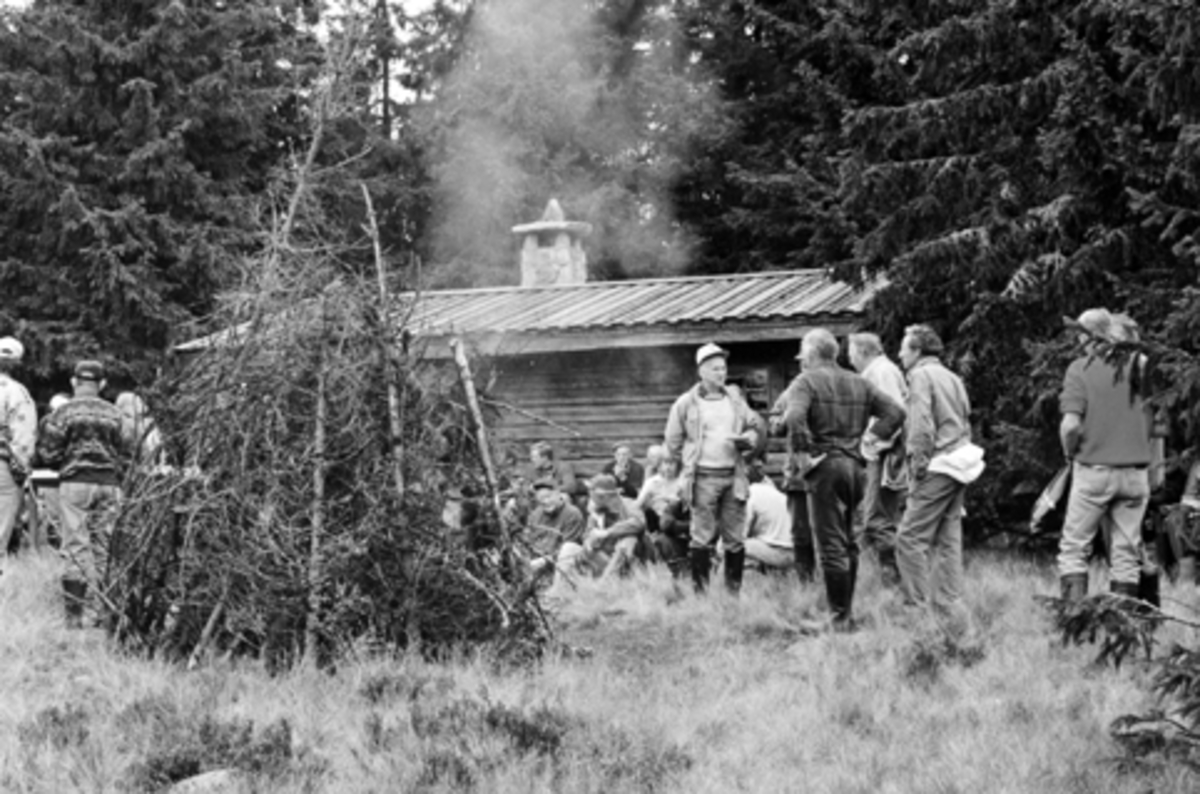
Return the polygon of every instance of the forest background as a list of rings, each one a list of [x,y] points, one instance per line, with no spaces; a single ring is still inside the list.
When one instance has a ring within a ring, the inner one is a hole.
[[[322,219],[304,240],[338,239],[336,268],[347,277],[372,277],[375,262],[362,186],[367,187],[393,290],[511,283],[515,275],[510,226],[536,218],[551,195],[596,230],[589,244],[592,278],[611,279],[819,267],[848,280],[888,276],[865,321],[893,351],[905,324],[930,321],[948,343],[948,362],[965,376],[990,466],[968,515],[976,537],[1016,521],[1013,494],[1033,493],[1058,465],[1056,391],[1069,347],[1061,319],[1102,304],[1140,321],[1157,397],[1173,419],[1171,450],[1187,450],[1196,436],[1200,158],[1200,8],[1181,0],[1022,1],[708,0],[440,0],[427,4],[361,0],[36,0],[0,13],[0,333],[16,333],[27,346],[25,378],[41,401],[61,387],[73,359],[98,354],[116,366],[114,381],[147,384],[162,370],[170,345],[215,329],[284,214],[298,173],[313,181],[303,199]],[[317,101],[333,60],[352,89],[333,110]]]

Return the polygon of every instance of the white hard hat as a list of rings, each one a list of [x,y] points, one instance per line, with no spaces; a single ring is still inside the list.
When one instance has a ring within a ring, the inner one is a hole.
[[[708,359],[717,356],[728,358],[729,352],[714,343],[707,343],[698,349],[695,357],[697,366],[701,364]]]
[[[24,347],[18,340],[10,336],[0,338],[0,360],[15,360],[19,361],[23,356],[24,352]]]

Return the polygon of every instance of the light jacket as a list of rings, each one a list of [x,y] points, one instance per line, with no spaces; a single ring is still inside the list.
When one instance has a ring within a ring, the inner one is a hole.
[[[968,395],[961,379],[943,365],[937,357],[927,356],[916,361],[908,371],[909,394],[906,433],[907,452],[912,457],[923,457],[927,460],[937,455],[951,452],[971,441],[971,431],[969,422],[970,406]]]
[[[12,471],[23,475],[29,472],[31,459],[35,449],[37,430],[37,417],[35,404],[24,386],[7,375],[0,373],[0,463],[7,463]]]
[[[681,461],[680,485],[684,500],[690,505],[694,503],[694,486],[702,439],[702,426],[699,403],[703,384],[698,384],[677,399],[671,408],[665,430],[665,446],[671,458]],[[755,433],[754,448],[759,450],[765,443],[765,428],[760,417],[733,391],[727,389],[723,391],[733,402],[735,416],[735,435],[751,430]],[[745,461],[742,455],[736,455],[735,459],[734,482],[734,497],[745,502],[749,493],[749,483]]]

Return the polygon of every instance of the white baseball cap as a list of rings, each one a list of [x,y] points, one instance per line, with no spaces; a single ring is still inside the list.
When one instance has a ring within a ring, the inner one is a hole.
[[[695,357],[697,366],[701,364],[708,359],[717,356],[728,358],[729,352],[714,343],[707,343],[698,349]]]
[[[23,356],[24,352],[24,346],[16,339],[11,336],[0,338],[0,360],[15,360],[19,361]]]

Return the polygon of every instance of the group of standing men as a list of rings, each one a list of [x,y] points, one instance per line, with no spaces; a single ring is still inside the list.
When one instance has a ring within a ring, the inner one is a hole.
[[[693,578],[699,590],[707,585],[713,542],[719,536],[724,544],[725,583],[735,592],[740,585],[744,561],[742,532],[748,492],[747,459],[763,453],[767,430],[787,437],[785,488],[792,506],[794,559],[802,581],[811,580],[818,559],[835,631],[854,627],[852,606],[858,571],[857,516],[862,508],[867,542],[876,547],[885,566],[896,571],[906,600],[915,605],[929,604],[955,624],[965,621],[962,599],[961,521],[965,486],[982,472],[982,450],[971,442],[968,398],[962,380],[941,363],[942,341],[929,326],[909,326],[899,352],[908,378],[884,354],[878,337],[870,333],[850,336],[850,358],[857,374],[838,365],[839,343],[830,331],[820,328],[805,333],[798,356],[802,370],[777,401],[769,427],[749,408],[737,390],[726,386],[728,352],[714,344],[702,346],[696,356],[700,382],[675,402],[665,432],[668,454],[681,462],[684,495],[691,507],[690,559]]]
[[[121,478],[139,446],[139,417],[126,415],[118,406],[100,396],[106,385],[104,365],[95,360],[82,360],[75,365],[71,381],[73,396],[38,422],[37,410],[28,390],[12,376],[25,354],[21,342],[11,337],[0,338],[0,555],[4,554],[24,503],[24,483],[36,467],[58,470],[57,498],[52,505],[61,532],[60,551],[68,564],[62,577],[68,627],[98,623],[107,564],[107,548],[121,493]]]

